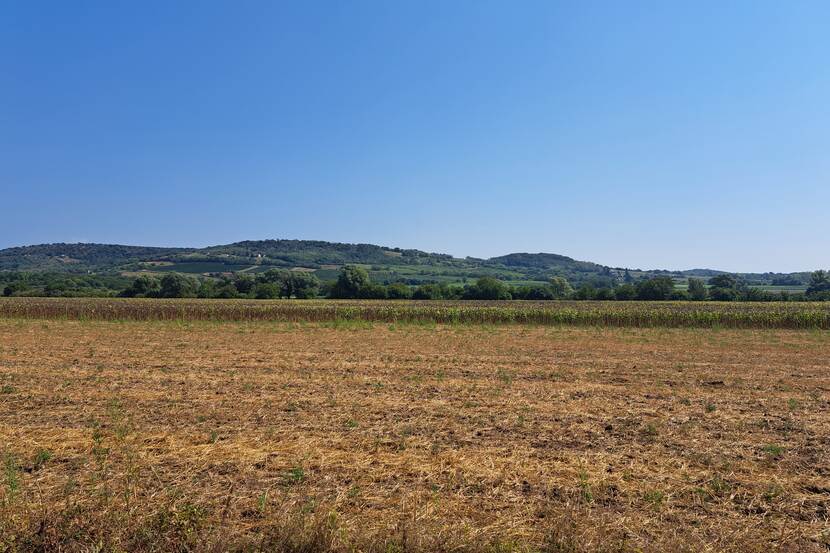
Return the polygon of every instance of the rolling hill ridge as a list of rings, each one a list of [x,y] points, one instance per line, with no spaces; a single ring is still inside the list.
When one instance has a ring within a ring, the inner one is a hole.
[[[459,258],[444,254],[366,244],[352,244],[310,240],[250,240],[201,248],[174,248],[85,243],[59,243],[14,247],[0,250],[0,271],[51,272],[129,276],[139,272],[157,273],[170,271],[206,275],[240,272],[254,273],[276,268],[314,272],[323,280],[333,279],[344,264],[357,264],[365,266],[374,280],[381,282],[404,282],[410,284],[433,282],[463,282],[483,276],[491,276],[510,282],[542,282],[553,276],[565,276],[574,286],[586,283],[602,286],[644,277],[661,275],[683,280],[690,276],[710,277],[721,272],[709,269],[697,269],[685,271],[647,270],[612,267],[552,253],[513,253],[487,259]],[[775,285],[797,287],[807,281],[808,273],[753,273],[739,275],[752,284],[770,286]]]

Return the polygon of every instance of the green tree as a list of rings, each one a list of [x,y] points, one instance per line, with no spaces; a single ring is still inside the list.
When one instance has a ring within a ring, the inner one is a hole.
[[[724,273],[711,278],[709,281],[710,286],[714,288],[718,288],[737,289],[739,282],[736,276],[730,274]]]
[[[468,286],[465,290],[464,299],[485,300],[508,300],[512,297],[508,286],[504,283],[492,277],[480,277],[473,286]]]
[[[420,300],[435,300],[442,299],[439,287],[435,284],[422,284],[413,291],[413,299]]]
[[[387,299],[387,290],[385,286],[370,282],[362,287],[361,288],[358,297],[362,299]]]
[[[650,279],[638,282],[636,286],[638,299],[643,300],[655,300],[657,301],[668,300],[674,290],[674,281],[669,277],[656,277]]]
[[[409,286],[403,283],[392,283],[387,286],[387,297],[390,299],[412,299],[413,293]]]
[[[739,296],[738,291],[732,288],[718,287],[713,287],[708,290],[709,299],[716,301],[734,301],[738,299]]]
[[[196,297],[197,283],[194,279],[178,273],[167,273],[162,278],[160,284],[159,296],[163,298],[179,298]]]
[[[564,278],[560,276],[555,276],[550,278],[550,282],[551,292],[555,300],[556,299],[564,299],[569,297],[574,292],[569,282]]]
[[[830,272],[822,270],[818,270],[811,273],[810,280],[806,293],[810,299],[819,300],[826,300],[830,299]]]
[[[713,277],[709,280],[710,288],[708,291],[710,298],[716,301],[733,301],[739,299],[745,288],[745,284],[740,281],[736,276],[724,273]]]
[[[596,290],[595,294],[593,299],[598,300],[615,300],[615,292],[613,288],[603,287]]]
[[[275,299],[279,298],[281,292],[280,288],[276,283],[268,282],[260,282],[255,285],[254,290],[254,295],[256,299]]]
[[[216,297],[217,291],[216,281],[210,278],[207,278],[201,282],[197,293],[197,297],[202,298],[212,298]]]
[[[128,288],[121,293],[122,296],[127,297],[154,297],[159,295],[160,285],[159,280],[149,275],[139,275]]]
[[[615,299],[621,301],[626,301],[635,300],[637,297],[637,291],[634,285],[628,283],[619,286],[614,290],[615,294]]]
[[[688,289],[687,289],[690,300],[700,301],[704,300],[708,297],[708,292],[706,287],[702,279],[696,278],[689,278],[688,281]]]
[[[240,295],[244,295],[246,296],[251,294],[256,284],[255,280],[252,276],[244,274],[237,274],[234,281],[234,285]]]
[[[281,295],[287,298],[294,297],[301,299],[308,299],[316,297],[319,293],[320,283],[319,279],[314,275],[308,272],[290,271],[283,280]]]
[[[673,301],[685,301],[689,300],[689,293],[685,290],[679,289],[675,289],[669,294],[669,299]]]
[[[13,282],[12,282],[5,287],[3,291],[3,295],[7,297],[15,295],[19,295],[29,289],[27,283],[22,280],[18,280]]]
[[[551,285],[544,285],[534,284],[536,285],[531,285],[516,287],[512,292],[513,299],[532,300],[551,300],[555,299]]]
[[[593,285],[589,284],[584,284],[573,294],[573,298],[577,300],[593,300],[596,294],[596,290]]]
[[[357,298],[361,297],[361,291],[370,284],[369,276],[366,270],[360,266],[348,265],[343,267],[332,289],[330,294],[332,298],[349,299]]]
[[[239,294],[237,289],[233,282],[227,280],[222,282],[216,287],[215,294],[214,298],[225,299],[229,299],[238,298]]]

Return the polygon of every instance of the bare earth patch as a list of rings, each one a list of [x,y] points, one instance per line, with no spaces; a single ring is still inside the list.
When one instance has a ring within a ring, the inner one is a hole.
[[[702,551],[827,551],[830,546],[830,339],[828,331],[628,329],[345,324],[114,322],[0,320],[0,454],[3,460],[0,494],[0,550],[69,549],[287,550]]]

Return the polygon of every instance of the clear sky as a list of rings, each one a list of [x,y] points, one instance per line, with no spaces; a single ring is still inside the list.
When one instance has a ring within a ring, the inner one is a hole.
[[[0,247],[58,241],[199,246],[249,239],[294,238],[371,243],[482,257],[519,251],[559,253],[615,266],[674,269],[704,267],[738,271],[796,271],[830,266],[830,1],[782,1],[398,1],[61,1],[0,1]]]

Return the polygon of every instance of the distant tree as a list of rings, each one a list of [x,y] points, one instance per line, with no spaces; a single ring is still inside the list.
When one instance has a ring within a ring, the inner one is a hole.
[[[554,299],[564,299],[570,296],[574,292],[569,282],[564,278],[560,276],[555,276],[550,278],[551,293],[553,294]]]
[[[485,300],[508,300],[512,297],[508,286],[504,283],[492,277],[480,277],[473,285],[466,288],[464,294],[464,299]]]
[[[48,282],[44,288],[44,292],[46,296],[51,297],[59,297],[72,295],[68,293],[69,285],[68,281],[60,280]]]
[[[637,291],[635,286],[629,283],[618,286],[614,291],[616,300],[625,301],[635,300],[637,297]]]
[[[823,270],[817,270],[810,274],[810,279],[808,287],[808,291],[822,291],[830,289],[830,272]]]
[[[716,301],[736,301],[739,297],[738,291],[732,288],[718,287],[713,287],[708,290],[709,299]]]
[[[344,299],[357,298],[361,297],[361,293],[362,289],[368,286],[370,282],[368,272],[362,267],[351,265],[343,267],[330,293],[331,297]]]
[[[287,276],[284,280],[281,295],[287,298],[294,297],[301,299],[308,299],[317,297],[320,287],[320,281],[315,275],[308,272],[293,271],[289,271]]]
[[[159,295],[160,289],[160,283],[158,279],[148,275],[139,275],[130,286],[120,294],[124,297],[136,297],[140,298],[147,297],[154,297]]]
[[[704,300],[708,297],[708,292],[706,287],[702,279],[696,278],[689,278],[688,281],[688,289],[687,289],[690,300],[700,301]]]
[[[420,300],[435,300],[442,299],[439,287],[434,284],[422,284],[413,291],[413,299]]]
[[[740,299],[744,301],[775,301],[773,295],[766,292],[760,289],[750,287],[745,290],[742,295]]]
[[[252,276],[245,274],[237,274],[237,275],[234,281],[234,285],[240,295],[246,296],[251,294],[256,284],[255,280]]]
[[[361,287],[358,297],[362,299],[387,299],[387,290],[385,286],[369,282],[369,283]]]
[[[603,287],[596,290],[593,299],[596,300],[601,300],[606,301],[615,299],[615,292],[613,288]]]
[[[734,275],[724,273],[717,275],[709,280],[710,289],[708,291],[709,297],[716,301],[734,301],[741,298],[742,293],[746,288],[744,284]]]
[[[532,300],[551,300],[555,299],[551,285],[536,284],[517,287],[511,292],[513,299]]]
[[[387,297],[390,299],[412,299],[413,293],[409,286],[405,284],[401,283],[392,283],[387,286]]]
[[[641,300],[658,300],[656,301],[668,300],[674,290],[674,281],[669,277],[657,277],[638,282],[636,286],[637,292],[637,298]]]
[[[596,294],[596,289],[590,284],[584,284],[573,293],[573,298],[577,300],[593,300]]]
[[[217,291],[216,281],[210,278],[207,278],[201,282],[199,288],[197,292],[197,297],[202,298],[212,298],[216,297]]]
[[[7,297],[15,295],[19,295],[29,289],[28,285],[25,281],[21,280],[17,280],[7,285],[3,290],[3,295]]]
[[[806,293],[807,297],[814,300],[830,300],[830,272],[822,270],[818,270],[811,273],[809,284]]]
[[[433,283],[419,285],[413,292],[412,299],[421,300],[430,300],[453,299],[458,299],[461,295],[459,287],[451,287],[444,283],[437,284]]]
[[[634,282],[634,279],[630,273],[629,269],[627,267],[625,270],[623,279],[625,283],[629,284]]]
[[[684,301],[689,300],[689,295],[686,290],[678,289],[674,289],[670,294],[668,299],[675,301]]]
[[[277,283],[281,281],[284,277],[285,271],[277,269],[270,269],[257,275],[256,280],[261,283],[265,282],[270,283]]]
[[[255,285],[254,290],[254,297],[257,299],[276,299],[280,297],[281,292],[280,288],[276,283],[266,282],[260,282]]]
[[[254,289],[254,295],[257,296],[257,289],[262,285],[270,285],[261,289],[260,294],[273,298],[285,297],[290,298],[293,293],[293,284],[291,275],[291,271],[271,269],[263,273],[260,273],[256,278],[257,283]],[[276,290],[276,295],[272,295],[272,290]]]
[[[220,283],[216,288],[214,297],[221,299],[231,299],[239,297],[239,292],[234,283],[229,280]]]
[[[785,276],[774,277],[771,282],[772,285],[777,286],[799,286],[804,284],[801,279],[794,275],[783,275]]]
[[[191,278],[178,273],[167,273],[162,278],[160,284],[159,296],[163,298],[180,298],[195,297],[197,288],[197,283]]]
[[[733,275],[724,273],[711,278],[709,281],[710,286],[714,288],[718,288],[737,289],[739,280]]]

